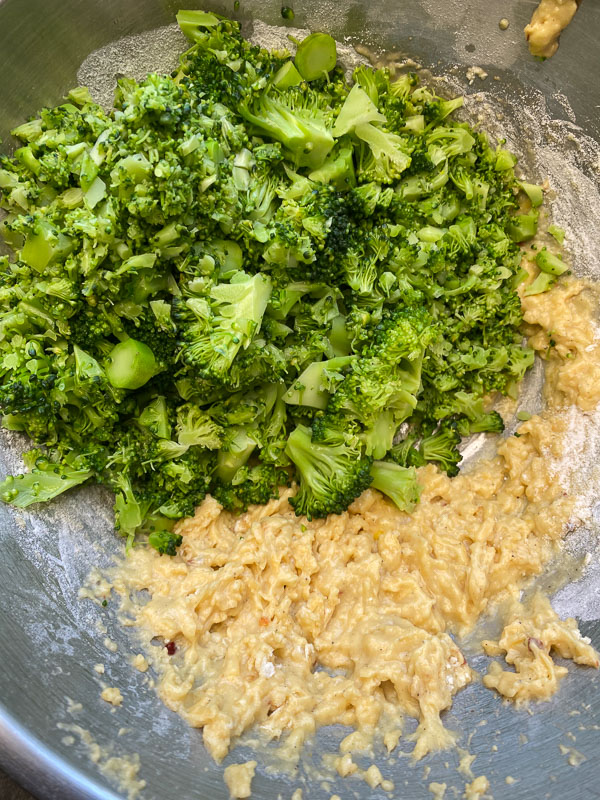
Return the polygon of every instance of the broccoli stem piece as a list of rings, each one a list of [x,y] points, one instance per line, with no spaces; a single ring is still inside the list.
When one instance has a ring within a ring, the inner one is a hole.
[[[43,272],[52,261],[67,255],[72,247],[70,238],[63,234],[56,231],[50,223],[40,220],[35,226],[33,230],[27,237],[21,253],[21,259],[39,272]]]
[[[525,214],[523,214],[512,217],[506,228],[508,235],[513,241],[518,243],[530,240],[536,235],[538,223],[538,214],[535,210]]]
[[[337,138],[352,131],[359,125],[374,122],[386,122],[385,116],[378,111],[377,107],[366,92],[356,83],[352,88],[345,100],[334,125],[332,131],[333,136]]]
[[[389,497],[401,511],[411,512],[418,502],[420,494],[420,487],[417,481],[416,469],[412,467],[402,467],[395,463],[384,461],[374,461],[371,466],[372,486]]]
[[[524,182],[519,182],[519,186],[523,192],[527,195],[531,203],[532,207],[536,208],[543,204],[543,191],[541,187],[535,184]]]
[[[301,84],[303,79],[301,75],[292,61],[288,61],[278,70],[273,78],[273,85],[282,90]]]
[[[30,472],[16,476],[8,476],[0,485],[0,497],[2,501],[20,508],[25,508],[34,503],[47,502],[68,490],[87,481],[93,475],[93,471],[87,470],[71,470],[49,463],[44,469],[36,468]]]
[[[565,234],[565,230],[559,226],[553,224],[548,227],[548,232],[561,246],[564,242]]]
[[[540,272],[531,284],[524,290],[524,296],[531,296],[539,294],[549,290],[556,281],[556,278],[551,274],[544,272]]]
[[[544,248],[536,254],[536,264],[541,271],[555,276],[560,276],[570,268],[559,258],[544,247]]]
[[[225,449],[218,450],[217,459],[216,476],[225,483],[230,483],[238,470],[245,465],[256,447],[256,443],[255,439],[251,438],[245,430],[240,427],[232,438]]]
[[[337,155],[330,154],[327,158],[324,164],[320,168],[309,173],[309,179],[320,183],[331,184],[341,192],[355,186],[356,182],[353,160],[353,153],[352,148],[348,147],[340,149]]]
[[[386,454],[392,447],[394,437],[398,427],[395,418],[394,411],[384,410],[378,416],[373,426],[363,434],[361,434],[361,439],[364,443],[367,456],[371,456],[376,459],[383,459]]]
[[[198,40],[202,35],[201,29],[213,27],[221,23],[219,17],[211,13],[200,10],[180,10],[175,17],[181,30],[188,39],[193,42]]]
[[[332,320],[329,338],[332,348],[336,356],[345,356],[350,354],[351,350],[351,341],[346,326],[346,319],[343,315],[339,315]]]
[[[336,66],[337,60],[336,42],[330,35],[325,33],[315,32],[306,37],[298,46],[294,62],[301,76],[307,81],[311,81],[328,74]]]
[[[517,164],[517,159],[515,155],[509,151],[504,149],[499,149],[497,152],[495,166],[496,171],[506,171],[513,168]]]
[[[166,400],[162,395],[156,398],[142,411],[137,420],[139,424],[146,428],[159,438],[170,439],[171,433],[171,426],[169,422]]]
[[[348,355],[338,357],[324,361],[311,363],[302,373],[283,396],[284,401],[289,404],[307,406],[323,410],[327,407],[330,393],[321,387],[325,371],[332,372],[337,372],[352,363],[357,357]]]
[[[115,388],[134,390],[139,388],[145,384],[156,374],[158,367],[154,354],[148,346],[143,343],[132,338],[128,338],[114,347],[109,354],[106,369],[106,374],[109,381]]]

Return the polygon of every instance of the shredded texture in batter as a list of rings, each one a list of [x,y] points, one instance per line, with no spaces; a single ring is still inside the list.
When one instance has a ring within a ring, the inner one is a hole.
[[[194,516],[179,525],[183,546],[174,559],[137,547],[112,577],[116,589],[124,597],[146,588],[151,599],[128,608],[147,641],[158,636],[177,647],[159,648],[160,696],[193,726],[202,728],[207,748],[218,761],[225,756],[236,736],[256,724],[267,739],[282,739],[290,758],[319,726],[337,723],[356,727],[366,735],[386,731],[390,748],[398,739],[404,714],[419,718],[413,757],[451,745],[455,735],[443,727],[439,714],[451,705],[453,694],[473,680],[473,673],[450,634],[466,635],[481,616],[500,600],[512,599],[506,627],[498,643],[485,642],[487,653],[505,655],[517,672],[506,673],[494,662],[484,684],[515,700],[548,699],[567,670],[552,663],[551,651],[597,668],[599,658],[586,641],[579,638],[575,621],[560,622],[545,599],[538,597],[527,610],[516,601],[523,586],[556,552],[574,503],[552,472],[552,461],[562,456],[567,419],[564,404],[577,403],[584,409],[594,408],[600,398],[600,356],[591,319],[592,295],[584,283],[570,279],[548,293],[523,299],[532,344],[548,359],[549,409],[521,425],[517,434],[501,441],[496,456],[451,479],[431,465],[419,470],[422,501],[411,515],[399,511],[376,491],[368,490],[344,514],[310,522],[295,516],[287,501],[292,490],[283,491],[280,498],[239,516],[224,511],[214,499],[207,498]]]

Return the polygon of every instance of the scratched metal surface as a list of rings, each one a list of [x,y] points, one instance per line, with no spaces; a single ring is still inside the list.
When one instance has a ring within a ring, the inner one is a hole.
[[[57,723],[76,724],[89,731],[100,745],[140,755],[145,800],[191,799],[220,800],[227,797],[221,774],[226,763],[248,759],[252,752],[242,745],[218,768],[203,750],[200,735],[168,711],[144,684],[144,677],[130,668],[126,656],[135,650],[131,635],[117,627],[111,612],[77,601],[77,590],[92,563],[106,563],[121,546],[112,531],[109,497],[101,491],[89,489],[60,499],[49,508],[16,518],[12,511],[0,505],[0,636],[3,662],[0,671],[0,764],[41,800],[115,800],[121,795],[97,769],[82,746],[66,743]],[[557,91],[569,99],[574,130],[600,141],[597,40],[600,35],[600,4],[585,2],[552,61],[541,64],[529,58],[521,31],[535,4],[532,0],[403,0],[337,1],[296,0],[294,25],[329,30],[335,37],[413,56],[440,73],[449,65],[484,67],[490,74],[485,91],[542,92],[550,115],[566,114]],[[470,732],[475,774],[487,774],[496,799],[600,797],[597,727],[600,723],[600,697],[596,678],[574,666],[555,699],[530,713],[513,710],[476,682],[458,695],[445,724],[467,736]],[[172,0],[0,0],[0,136],[41,106],[58,102],[64,91],[76,83],[77,70],[88,54],[116,39],[171,23],[178,4]],[[428,757],[416,768],[402,755],[377,761],[385,776],[395,781],[394,797],[409,800],[432,797],[427,787],[432,780],[448,784],[448,797],[463,795],[465,779],[457,773],[458,755],[450,752]],[[582,632],[600,647],[600,627],[591,600],[600,593],[598,571],[589,573],[570,596],[570,612],[583,616]],[[325,800],[332,796],[383,799],[386,793],[342,779],[326,784],[309,779],[304,797]],[[255,798],[289,798],[298,781],[274,776],[259,767],[252,789]],[[250,28],[253,17],[281,25],[279,0],[243,0],[238,14]],[[99,700],[99,683],[93,664],[106,664],[106,682],[120,687],[126,702],[117,712]],[[1,438],[0,475],[19,468],[19,439]],[[334,747],[344,734],[340,729],[321,730],[312,749],[313,757]],[[576,747],[587,759],[576,768],[570,766],[558,746]],[[118,653],[107,652],[97,623],[105,624],[119,646]],[[207,2],[204,7],[234,16],[233,3]],[[510,18],[510,29],[503,33],[497,25],[501,16]],[[80,711],[68,712],[66,698],[83,705]],[[485,658],[474,656],[472,666],[485,670]],[[587,263],[586,273],[600,275],[596,263]],[[533,378],[527,390],[536,397],[539,387]],[[519,113],[513,105],[513,127],[519,130]],[[572,186],[573,202],[577,202],[577,186]],[[410,750],[410,744],[401,742],[400,751]],[[120,727],[130,731],[117,738]]]

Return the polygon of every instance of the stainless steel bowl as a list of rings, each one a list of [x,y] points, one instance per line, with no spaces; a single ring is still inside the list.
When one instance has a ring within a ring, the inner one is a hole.
[[[2,647],[0,678],[0,763],[39,798],[115,800],[122,795],[90,759],[89,749],[66,726],[79,726],[116,755],[139,753],[146,800],[227,798],[221,771],[202,749],[201,736],[163,706],[141,675],[130,668],[127,655],[136,652],[134,639],[118,627],[112,612],[78,600],[78,590],[92,563],[106,564],[122,545],[113,534],[109,498],[102,490],[81,490],[45,509],[21,516],[0,505],[0,628]],[[557,56],[542,65],[528,55],[522,31],[534,7],[534,0],[325,0],[295,0],[295,26],[329,30],[336,38],[414,57],[438,75],[455,66],[454,77],[470,94],[484,89],[499,108],[509,97],[506,121],[514,138],[529,139],[535,132],[525,106],[531,93],[545,97],[549,116],[569,120],[556,135],[552,147],[574,148],[564,131],[600,142],[598,59],[600,4],[588,1],[564,36]],[[476,683],[460,693],[445,723],[471,737],[468,748],[475,755],[474,774],[487,774],[495,798],[572,798],[600,796],[597,727],[600,723],[600,697],[595,675],[573,666],[556,699],[527,712],[514,710]],[[119,38],[170,24],[178,7],[174,0],[0,0],[0,135],[9,146],[8,130],[45,104],[56,104],[77,81],[77,69],[90,53]],[[405,756],[376,761],[395,784],[394,798],[432,798],[427,785],[434,780],[463,791],[466,778],[457,773],[458,754],[450,751],[429,757],[415,768]],[[600,626],[595,599],[600,593],[599,571],[593,569],[562,598],[562,609],[583,617],[582,632],[600,647]],[[280,0],[243,0],[237,12],[232,2],[205,2],[205,8],[241,18],[251,31],[253,18],[275,25],[283,24]],[[333,795],[384,798],[385,794],[360,782],[312,780],[305,795],[317,800]],[[256,798],[289,797],[299,782],[259,770],[253,786]],[[99,699],[99,677],[92,665],[106,664],[105,682],[121,687],[126,702],[117,712]],[[3,435],[0,473],[18,469],[20,440]],[[314,759],[341,738],[340,730],[322,730],[313,747]],[[575,180],[563,202],[581,203],[583,222],[590,211]],[[466,67],[480,65],[490,74],[484,86],[476,76],[472,86],[465,82]],[[585,273],[594,273],[595,263],[573,241],[574,255]],[[574,769],[558,746],[577,748],[587,759]],[[580,174],[598,183],[593,164],[582,159]],[[225,762],[245,760],[252,752],[243,744]],[[533,168],[543,178],[544,162],[535,152],[528,154]],[[108,79],[123,66],[104,57]],[[115,654],[102,644],[108,634],[120,647]],[[173,38],[153,38],[157,54]],[[498,23],[503,16],[510,20],[509,30],[501,32]],[[542,136],[559,129],[548,121]],[[472,664],[484,668],[483,660],[475,655]],[[594,537],[578,539],[580,549]]]

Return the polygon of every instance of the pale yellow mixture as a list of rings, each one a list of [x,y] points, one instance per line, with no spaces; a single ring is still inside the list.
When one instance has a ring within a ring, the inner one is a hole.
[[[358,749],[378,730],[389,750],[397,744],[405,714],[418,718],[413,757],[452,745],[456,735],[443,726],[439,714],[451,705],[453,694],[473,680],[472,670],[449,633],[468,634],[480,617],[502,599],[509,603],[507,623],[499,642],[485,642],[487,653],[504,654],[517,672],[506,672],[495,662],[483,682],[513,700],[548,699],[567,670],[552,663],[551,651],[597,668],[599,656],[578,634],[575,620],[559,621],[546,600],[537,596],[529,609],[518,604],[521,589],[556,554],[574,503],[554,474],[552,464],[562,456],[570,403],[590,411],[600,402],[600,356],[593,319],[594,294],[584,283],[568,277],[547,293],[522,299],[531,343],[547,360],[548,409],[520,426],[519,435],[502,440],[493,459],[481,461],[452,480],[431,465],[419,470],[422,499],[411,516],[399,511],[376,491],[368,490],[344,514],[310,522],[296,517],[287,500],[292,490],[283,491],[280,498],[237,517],[222,510],[214,499],[207,498],[194,516],[177,527],[184,540],[177,557],[162,556],[150,548],[136,547],[111,578],[148,645],[153,636],[177,643],[177,654],[169,656],[165,648],[151,648],[159,677],[158,691],[166,704],[203,732],[206,748],[220,761],[241,733],[255,725],[265,739],[281,739],[286,759],[297,759],[302,744],[319,726],[340,723],[359,730],[342,743],[342,754]],[[128,601],[133,591],[147,589],[151,599],[141,605]],[[471,785],[472,798],[487,790],[481,779],[479,785]]]
[[[541,0],[533,14],[530,22],[525,28],[525,33],[531,54],[544,58],[551,57],[557,51],[561,33],[570,23],[577,10],[580,0]]]

